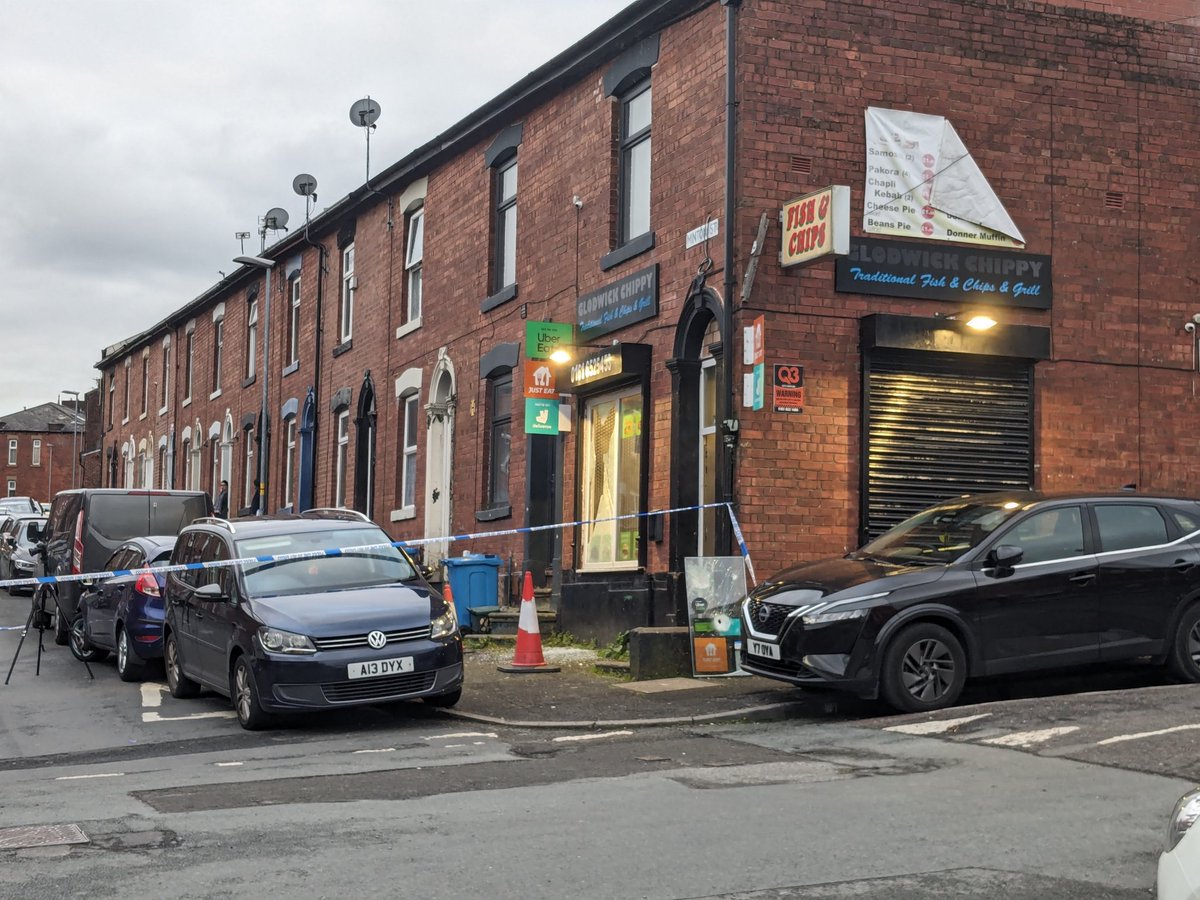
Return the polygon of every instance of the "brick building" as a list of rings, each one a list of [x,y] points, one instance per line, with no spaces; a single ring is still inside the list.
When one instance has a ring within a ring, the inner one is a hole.
[[[228,477],[234,506],[250,505],[259,461],[264,372],[267,378],[267,510],[343,504],[366,511],[398,538],[435,537],[588,519],[564,533],[561,626],[591,635],[681,617],[683,558],[734,546],[722,510],[612,518],[732,499],[761,575],[803,558],[839,553],[940,497],[999,487],[1122,487],[1185,492],[1198,458],[1189,422],[1197,369],[1188,265],[1200,221],[1196,203],[1197,13],[1194,2],[861,1],[819,6],[774,0],[642,0],[265,251],[270,271],[248,264],[142,333],[105,350],[101,362],[103,483],[213,488]],[[530,322],[575,325],[576,361],[551,370],[575,422],[561,441],[538,432],[549,410],[523,398]],[[781,216],[788,201],[835,184],[850,188],[849,255],[793,267],[780,257],[815,240],[814,224]],[[429,547],[432,558],[466,549],[495,552],[544,578],[553,554],[550,531]],[[998,324],[977,334],[964,323],[981,312]],[[758,319],[759,355],[743,345]],[[261,364],[269,314],[269,360]]]
[[[84,485],[82,467],[74,455],[82,452],[86,409],[52,402],[0,416],[0,450],[3,454],[3,496],[26,496],[48,503],[58,491]]]

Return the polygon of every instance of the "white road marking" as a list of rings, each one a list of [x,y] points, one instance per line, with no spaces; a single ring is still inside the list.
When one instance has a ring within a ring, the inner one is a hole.
[[[1061,726],[1038,730],[1014,733],[984,740],[979,743],[996,746],[1026,748],[1043,743],[1057,737],[1079,731],[1079,726]]]
[[[211,718],[236,718],[236,712],[231,711],[217,711],[196,713],[180,716],[163,716],[156,712],[148,711],[142,713],[142,719],[144,723],[195,720]]]
[[[992,713],[984,713],[959,718],[913,723],[887,727],[882,730],[913,735],[927,735],[944,733],[967,723],[988,717]]]
[[[627,730],[614,731],[594,734],[574,735],[570,735],[554,737],[551,741],[558,742],[585,741],[599,739],[616,736],[630,735],[634,732]]]
[[[218,767],[235,767],[244,765],[245,762],[237,761],[235,762],[220,762],[214,763]]]
[[[63,776],[55,778],[56,781],[71,780],[77,780],[112,777],[124,777],[124,773],[100,773],[98,774],[81,775],[71,776]]]
[[[492,732],[456,732],[424,737],[423,739],[429,741],[461,738],[474,737],[479,737],[496,738],[498,733]]]
[[[395,748],[381,748],[379,749],[365,749],[353,751],[354,754],[385,753],[395,752]]]
[[[161,706],[163,693],[167,690],[162,684],[146,683],[141,683],[141,692],[142,706],[145,708],[157,708]]]
[[[1160,730],[1140,733],[1120,735],[1105,739],[1097,742],[1097,746],[1113,744],[1185,731],[1200,729],[1200,724],[1191,724],[1187,725],[1176,726]]]
[[[467,746],[466,744],[447,744],[443,745],[444,749],[454,749],[463,748]]]

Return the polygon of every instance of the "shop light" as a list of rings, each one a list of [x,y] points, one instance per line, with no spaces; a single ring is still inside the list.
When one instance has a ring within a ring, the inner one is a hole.
[[[973,317],[966,321],[966,325],[971,328],[980,331],[984,331],[993,327],[998,323],[994,319],[986,315],[980,314]]]

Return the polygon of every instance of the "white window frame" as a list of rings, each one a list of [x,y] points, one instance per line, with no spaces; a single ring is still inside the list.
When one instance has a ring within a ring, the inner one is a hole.
[[[423,254],[424,232],[424,210],[422,206],[411,213],[408,222],[408,238],[406,242],[406,321],[409,326],[414,328],[420,325],[423,311]]]
[[[185,350],[186,354],[185,367],[185,381],[186,395],[182,401],[183,405],[189,404],[192,400],[194,381],[194,349],[195,345],[194,327],[188,329],[185,336]]]
[[[213,332],[214,336],[213,353],[213,388],[209,398],[214,399],[222,393],[221,374],[223,355],[223,335],[224,317],[213,319]]]
[[[127,356],[124,363],[125,369],[124,402],[124,412],[122,424],[128,424],[130,417],[130,391],[131,369],[131,359]]]
[[[143,390],[142,407],[140,417],[144,419],[148,415],[149,405],[148,397],[149,393],[149,349],[147,348],[142,355],[142,386]]]
[[[697,409],[699,414],[697,482],[697,496],[701,505],[716,501],[715,486],[713,497],[706,496],[705,445],[706,439],[719,440],[717,427],[716,408],[710,409],[706,399],[706,378],[712,378],[714,382],[714,398],[719,387],[716,383],[717,375],[716,360],[712,357],[707,357],[702,360],[698,389]],[[715,531],[715,509],[701,509],[699,513],[697,524],[697,555],[706,556],[706,539],[713,536],[709,533]]]
[[[285,421],[285,448],[283,506],[292,507],[294,500],[294,489],[293,484],[295,473],[296,437],[296,415],[291,415]]]
[[[18,443],[18,439],[14,438],[10,438],[8,444],[8,459],[7,464],[14,467],[17,463]]]
[[[247,364],[246,379],[252,378],[256,375],[257,357],[258,307],[258,300],[256,296],[248,302],[248,311],[246,341],[246,352]]]
[[[300,324],[301,320],[301,276],[298,274],[290,280],[290,305],[288,347],[288,365],[299,363]]]
[[[16,496],[17,487],[17,483],[15,479],[7,479],[7,494],[9,497]]]
[[[401,474],[400,497],[402,513],[415,513],[415,500],[417,473],[417,433],[419,429],[419,394],[413,393],[401,398],[404,405],[400,435],[401,449],[400,470]]]
[[[497,165],[495,171],[496,196],[495,217],[495,282],[492,286],[493,292],[498,292],[517,282],[516,271],[517,263],[516,254],[519,182],[518,158],[514,155],[511,159]],[[513,184],[511,194],[504,194],[504,184],[509,173],[512,173]],[[512,216],[510,225],[508,216],[511,211]]]
[[[335,489],[334,506],[344,508],[346,503],[347,470],[349,443],[349,409],[344,409],[337,415],[337,427],[336,432],[337,442],[335,476]]]
[[[170,336],[167,336],[162,343],[161,395],[161,403],[159,411],[159,415],[164,414],[168,408],[169,402],[170,374],[170,361],[171,345]]]
[[[339,313],[339,342],[344,344],[352,339],[353,333],[353,315],[355,294],[357,289],[357,282],[355,274],[355,243],[350,243],[342,250],[342,269],[341,302]]]
[[[32,439],[31,466],[40,467],[41,463],[41,445],[42,443],[40,439]]]
[[[620,213],[620,244],[624,244],[652,231],[651,210],[653,108],[652,81],[648,78],[634,86],[620,98],[621,107],[620,112],[619,168],[620,176],[619,205]],[[645,196],[634,197],[630,166],[633,155],[643,144],[647,145],[649,156]],[[629,115],[631,103],[646,94],[650,104],[650,123],[632,133],[629,130]],[[640,213],[644,210],[646,228],[634,232],[631,221],[635,205]]]
[[[257,476],[254,453],[255,441],[251,438],[251,429],[246,429],[242,432],[245,445],[244,501],[243,507],[250,507],[255,494],[255,487],[254,482]],[[260,510],[260,514],[266,512]]]
[[[115,371],[109,373],[108,400],[109,404],[108,415],[108,426],[110,429],[114,426],[115,420]]]

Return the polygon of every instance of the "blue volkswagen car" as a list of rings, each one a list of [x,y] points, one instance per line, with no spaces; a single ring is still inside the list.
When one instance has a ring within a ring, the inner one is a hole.
[[[162,658],[164,610],[162,592],[165,582],[165,574],[144,572],[137,575],[116,576],[85,587],[80,598],[80,614],[72,625],[69,644],[73,654],[88,663],[104,658],[111,652],[115,653],[118,676],[125,681],[141,681],[147,662]],[[121,544],[105,563],[104,571],[132,570],[164,565],[169,561],[176,539],[174,535],[132,538]]]
[[[419,699],[436,706],[453,706],[461,696],[463,677],[462,643],[454,608],[426,583],[408,555],[393,546],[385,532],[359,513],[340,509],[251,518],[197,520],[180,534],[172,558],[172,564],[216,563],[227,560],[255,560],[249,563],[172,571],[166,576],[164,660],[169,690],[174,697],[192,697],[204,687],[231,697],[240,725],[251,730],[268,726],[280,713]],[[287,557],[335,550],[328,555]]]

